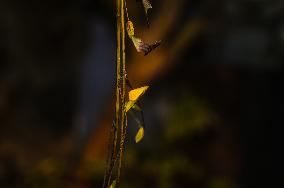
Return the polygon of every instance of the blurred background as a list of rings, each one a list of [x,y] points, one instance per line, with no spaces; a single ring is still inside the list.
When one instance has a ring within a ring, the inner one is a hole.
[[[152,0],[153,9],[149,10],[150,28],[147,27],[142,5],[133,0],[127,0],[129,15],[135,26],[137,36],[150,43],[159,40],[163,41],[162,45],[145,57],[135,51],[133,44],[127,38],[127,66],[129,78],[135,88],[150,84],[150,88],[142,100],[146,125],[145,139],[140,143],[135,145],[134,138],[137,127],[130,115],[121,187],[150,188],[244,188],[283,186],[283,169],[279,166],[283,158],[280,154],[283,149],[280,129],[283,125],[283,90],[284,34],[284,0]],[[0,188],[51,188],[55,187],[80,188],[101,187],[105,168],[109,132],[114,116],[115,82],[115,1],[105,0],[44,0],[40,1],[0,0]]]

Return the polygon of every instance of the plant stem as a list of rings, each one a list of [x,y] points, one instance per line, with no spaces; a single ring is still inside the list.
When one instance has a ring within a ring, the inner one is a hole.
[[[120,97],[120,90],[121,68],[121,26],[120,19],[121,15],[120,12],[121,6],[120,1],[122,0],[116,0],[116,9],[117,35],[117,42],[116,61],[116,99],[115,118],[115,125],[116,129],[114,142],[113,147],[114,151],[113,153],[113,157],[115,157],[116,153],[116,148],[118,136],[118,133],[120,122],[119,123],[120,117]]]
[[[120,136],[120,141],[119,160],[117,176],[117,182],[119,183],[120,176],[121,172],[121,170],[123,155],[124,144],[126,131],[126,118],[125,103],[126,83],[126,76],[125,78],[126,73],[126,69],[125,50],[125,15],[124,11],[125,9],[124,4],[125,6],[125,0],[120,0],[120,14],[121,34],[121,42],[122,54],[121,52],[122,59],[121,63],[123,64],[121,65],[122,71],[122,80],[121,85],[122,83],[121,102],[121,113]]]
[[[124,0],[116,0],[116,19],[117,39],[116,62],[116,94],[115,117],[115,130],[113,134],[113,141],[111,151],[111,159],[107,166],[107,170],[105,176],[104,184],[104,188],[111,186],[111,180],[115,179],[117,183],[118,188],[121,173],[124,145],[125,141],[127,121],[125,107],[126,80],[125,76],[126,74],[125,48],[125,16],[124,11],[125,7]],[[112,178],[112,174],[114,169],[116,169],[116,177]]]

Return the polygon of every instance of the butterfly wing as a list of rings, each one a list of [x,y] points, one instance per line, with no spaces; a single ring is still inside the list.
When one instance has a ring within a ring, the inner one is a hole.
[[[136,144],[137,143],[139,142],[143,139],[144,135],[144,128],[142,127],[141,126],[136,134],[135,139]]]
[[[136,101],[148,90],[149,86],[143,86],[145,87],[138,88],[130,91],[129,94],[129,100],[132,101]]]

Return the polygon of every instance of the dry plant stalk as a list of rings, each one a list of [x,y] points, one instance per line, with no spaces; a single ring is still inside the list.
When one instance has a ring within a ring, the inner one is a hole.
[[[113,136],[112,143],[109,147],[110,154],[111,156],[107,163],[107,167],[104,179],[104,188],[111,187],[112,176],[114,173],[116,177],[115,180],[115,184],[119,183],[122,161],[124,144],[126,129],[126,118],[125,103],[126,83],[126,79],[124,75],[126,74],[125,47],[125,31],[124,16],[125,18],[124,11],[124,0],[116,0],[116,21],[117,35],[116,66],[116,96],[115,117],[114,124],[112,128],[113,129],[111,137]],[[113,171],[116,170],[116,172]]]
[[[137,89],[133,89],[126,75],[127,75],[126,71],[125,40],[126,31],[125,24],[125,11],[127,18],[127,24],[131,23],[132,27],[127,26],[127,32],[129,37],[132,41],[138,52],[143,52],[146,56],[154,49],[159,46],[160,42],[156,42],[155,44],[151,45],[146,44],[140,39],[134,37],[134,27],[132,23],[129,19],[125,0],[116,0],[116,18],[117,40],[116,63],[116,95],[115,116],[110,137],[107,162],[103,186],[103,188],[113,188],[118,187],[120,181],[121,171],[123,156],[126,134],[127,122],[127,111],[132,110],[140,111],[143,119],[143,112],[140,104],[139,99],[145,92],[148,88],[148,85]],[[141,122],[138,120],[139,129],[136,135],[135,139],[136,143],[140,142],[144,135],[144,120]],[[149,8],[152,8],[150,2],[143,0],[144,9],[147,4],[146,14]],[[128,86],[132,89],[129,93],[129,99],[130,100],[126,101],[126,86]],[[131,29],[132,33],[129,29]]]

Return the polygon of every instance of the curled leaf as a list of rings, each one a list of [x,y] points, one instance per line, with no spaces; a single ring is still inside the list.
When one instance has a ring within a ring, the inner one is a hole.
[[[147,49],[148,50],[144,51],[144,56],[148,55],[149,53],[158,47],[161,43],[161,41],[156,41],[155,43],[148,45]]]
[[[148,44],[143,42],[142,39],[135,37],[135,31],[134,27],[133,22],[129,20],[126,24],[127,32],[129,37],[132,41],[137,51],[140,52],[144,53],[144,57],[145,56],[147,55],[161,44],[161,41],[156,41],[156,42],[152,44]]]
[[[151,44],[144,43],[142,40],[133,36],[131,38],[135,47],[138,52],[140,52],[144,53],[144,56],[148,55],[151,52],[158,47],[161,43],[161,41],[156,41],[155,43]]]
[[[148,14],[148,10],[152,8],[152,6],[149,0],[136,0],[142,2],[145,12],[147,21],[148,28],[150,24],[149,21]]]
[[[142,0],[142,3],[144,7],[146,15],[148,12],[148,10],[152,8],[152,6],[150,2],[148,1],[150,0]]]
[[[148,0],[142,0],[142,1],[144,8],[146,16],[147,21],[147,25],[149,28],[150,24],[148,16],[148,10],[152,8],[152,6]]]
[[[133,36],[132,35],[131,39],[135,47],[138,52],[143,52],[143,48],[145,48],[144,45],[145,45],[143,41],[139,38],[137,38]]]
[[[144,135],[144,128],[142,127],[140,127],[135,137],[135,142],[137,143],[139,142],[143,139]]]
[[[132,21],[129,20],[129,22],[128,20],[126,25],[127,25],[126,29],[127,27],[127,31],[128,35],[130,38],[134,36],[135,32],[134,26],[132,22]]]

